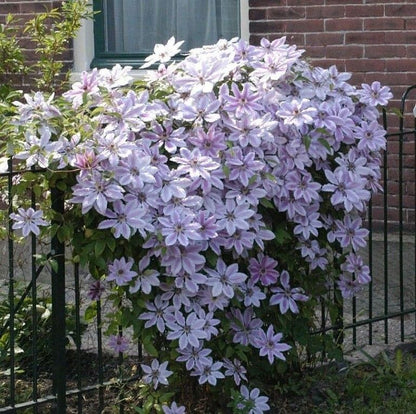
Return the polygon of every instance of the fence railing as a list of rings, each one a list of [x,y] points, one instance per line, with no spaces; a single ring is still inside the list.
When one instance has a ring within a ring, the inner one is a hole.
[[[8,263],[0,268],[0,297],[1,301],[0,314],[0,365],[0,413],[35,412],[66,413],[69,400],[78,413],[103,411],[108,395],[120,391],[119,380],[134,381],[137,377],[123,372],[123,354],[114,360],[109,360],[104,350],[102,333],[103,303],[97,299],[96,306],[95,329],[89,328],[86,334],[82,320],[83,307],[81,297],[82,285],[79,267],[66,264],[65,247],[55,236],[51,241],[45,258],[54,260],[54,266],[49,266],[47,260],[38,264],[39,246],[35,236],[31,236],[20,253],[14,241],[13,230],[9,222],[7,230],[9,236],[2,247]],[[389,144],[385,154],[382,180],[384,193],[369,204],[368,223],[370,231],[367,250],[363,252],[367,259],[373,278],[365,293],[342,304],[343,318],[338,326],[322,326],[323,331],[338,330],[346,347],[377,343],[402,342],[416,333],[416,237],[414,226],[416,167],[415,163],[416,123],[410,129],[404,126],[405,117],[397,117],[399,125],[395,131],[387,123],[389,116],[385,111],[383,115],[388,142],[397,143],[398,153],[389,154]],[[7,207],[9,215],[14,210],[13,183],[16,176],[23,171],[13,171],[13,164],[10,160],[7,172],[0,173],[3,186],[7,186]],[[51,195],[52,209],[61,214],[64,210],[64,201],[59,190],[54,189]],[[416,90],[414,85],[403,94],[401,112],[405,114],[409,95]],[[22,360],[21,350],[26,351],[24,373],[19,365]],[[34,193],[30,195],[32,206],[36,204]],[[50,324],[48,330],[43,330],[46,318]],[[141,358],[140,345],[137,350],[137,363]],[[398,172],[392,175],[391,161]],[[29,331],[22,340],[22,329]],[[45,332],[50,332],[50,338],[43,337]],[[47,344],[48,351],[38,347]],[[121,413],[124,409],[121,403],[118,408]],[[414,203],[409,209],[409,198]],[[32,169],[31,173],[43,174]],[[8,366],[4,370],[4,360]]]

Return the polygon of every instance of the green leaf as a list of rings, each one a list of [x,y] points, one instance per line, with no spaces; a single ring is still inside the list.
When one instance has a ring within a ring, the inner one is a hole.
[[[318,140],[321,144],[322,145],[326,148],[329,153],[333,150],[332,149],[330,145],[327,140],[326,140],[323,138],[319,138]]]
[[[110,249],[113,253],[116,247],[116,240],[114,238],[110,238],[111,237],[107,238],[107,239],[106,243],[109,249]]]
[[[306,150],[309,150],[311,143],[311,137],[309,135],[305,135],[304,137],[303,135],[303,142],[305,146]]]
[[[269,200],[265,198],[263,198],[260,200],[260,204],[265,207],[268,208],[273,209],[275,208],[272,202]]]
[[[104,251],[107,244],[107,241],[102,239],[103,240],[98,240],[95,242],[94,251],[96,256],[101,256]]]
[[[143,341],[143,346],[145,350],[149,355],[154,357],[158,357],[158,352],[157,350],[151,341],[153,340],[148,336],[149,337],[145,337]]]
[[[88,323],[94,320],[97,314],[97,303],[98,302],[94,301],[86,308],[84,316],[85,321]]]

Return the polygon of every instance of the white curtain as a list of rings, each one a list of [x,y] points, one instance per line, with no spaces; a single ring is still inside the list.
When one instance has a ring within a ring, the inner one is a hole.
[[[188,50],[192,48],[214,43],[221,38],[230,38],[239,35],[239,0],[104,0],[104,7],[106,42],[106,51],[113,52],[140,52],[151,53],[155,43],[165,43],[171,36],[175,36],[176,40],[185,40],[181,50]]]

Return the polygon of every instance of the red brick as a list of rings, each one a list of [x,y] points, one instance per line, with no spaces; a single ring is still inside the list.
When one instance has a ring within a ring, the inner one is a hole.
[[[416,16],[416,5],[414,4],[386,4],[385,7],[385,15],[387,16],[391,16],[395,17],[400,16],[407,17],[412,16]]]
[[[370,58],[383,58],[392,57],[397,58],[406,56],[406,46],[377,46],[372,45],[370,46],[365,46],[365,57]]]
[[[407,30],[402,33],[404,35],[404,39],[402,42],[406,44],[416,44],[416,30],[412,31]]]
[[[412,18],[414,19],[409,19],[405,20],[405,30],[415,30],[416,28],[416,19]]]
[[[319,6],[306,7],[306,18],[340,18],[345,17],[345,6],[324,6]]]
[[[401,59],[392,59],[386,60],[386,70],[389,71],[394,72],[398,72],[409,71],[416,72],[416,57],[415,59],[409,58],[405,58]]]
[[[306,46],[306,53],[307,57],[316,58],[326,59],[326,50],[325,46]]]
[[[377,17],[379,18],[369,18],[364,19],[364,30],[401,30],[405,29],[405,20],[401,18],[383,18]]]
[[[385,32],[352,32],[347,34],[346,32],[345,39],[346,44],[385,44]]]
[[[365,82],[365,74],[363,73],[352,73],[351,81],[350,79],[351,84],[356,85],[360,85]],[[347,60],[346,62],[348,62]]]
[[[271,20],[282,19],[293,19],[304,18],[305,16],[305,7],[272,7],[274,8],[270,8],[266,9],[266,15],[267,19]]]
[[[326,0],[325,3],[327,5],[345,5],[345,3],[352,4],[362,4],[363,2],[363,0],[344,0],[346,1],[338,0]]]
[[[257,21],[253,22],[250,22],[249,25],[250,33],[254,34],[263,33],[282,33],[282,34],[286,32],[286,28],[287,22],[277,21],[269,22],[271,21]]]
[[[406,32],[407,31],[393,31],[389,32],[385,32],[385,40],[386,44],[405,44],[409,42],[407,40],[408,36]]]
[[[381,60],[377,59],[367,59],[361,58],[363,59],[347,59],[347,70],[351,72],[355,72],[378,71],[384,71],[385,67],[385,62]]]
[[[352,6],[348,5],[346,6],[345,7],[345,12],[347,17],[370,17],[383,16],[384,14],[384,6],[382,5],[354,5]]]
[[[21,3],[21,13],[42,13],[47,11],[51,9],[51,3],[49,2],[33,2],[29,3]]]
[[[292,45],[296,45],[301,48],[304,48],[305,44],[305,37],[306,35],[302,33],[295,33],[293,34],[288,34],[287,37],[287,43],[288,43]]]
[[[315,33],[311,34],[306,34],[306,43],[307,45],[316,46],[334,45],[339,44],[344,44],[344,34],[342,33]]]
[[[328,31],[353,31],[362,30],[363,28],[363,19],[354,19],[347,18],[343,19],[326,19],[325,22],[325,30]]]
[[[321,5],[322,7],[323,0],[286,0],[286,5],[289,6],[306,6]]]
[[[10,13],[12,14],[16,14],[20,13],[20,5],[18,4],[3,4],[1,5],[0,6],[0,14],[2,14],[6,15]]]
[[[345,59],[354,58],[359,58],[363,57],[364,48],[362,46],[354,45],[350,46],[350,45],[337,46],[334,45],[326,47],[326,56],[332,58],[341,58]]]
[[[266,18],[266,9],[250,9],[249,12],[249,20],[265,20]]]
[[[276,6],[281,6],[285,5],[285,0],[272,0],[274,1],[266,0],[249,0],[249,7],[270,7],[271,5]]]
[[[324,68],[328,68],[331,66],[336,66],[339,71],[341,72],[345,72],[345,61],[341,59],[330,59],[324,58],[320,59],[318,58],[314,58],[316,59],[311,59],[311,63],[316,66],[319,66]]]

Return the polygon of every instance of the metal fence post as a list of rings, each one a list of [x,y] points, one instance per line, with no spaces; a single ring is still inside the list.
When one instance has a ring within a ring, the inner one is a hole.
[[[52,267],[52,324],[53,328],[51,340],[53,360],[53,391],[56,398],[56,405],[52,411],[55,414],[65,414],[66,410],[66,361],[65,354],[66,338],[65,315],[65,247],[56,234],[52,237],[51,244],[52,259],[56,262]],[[64,209],[64,200],[63,193],[54,186],[51,189],[52,208],[57,216],[62,216]]]

